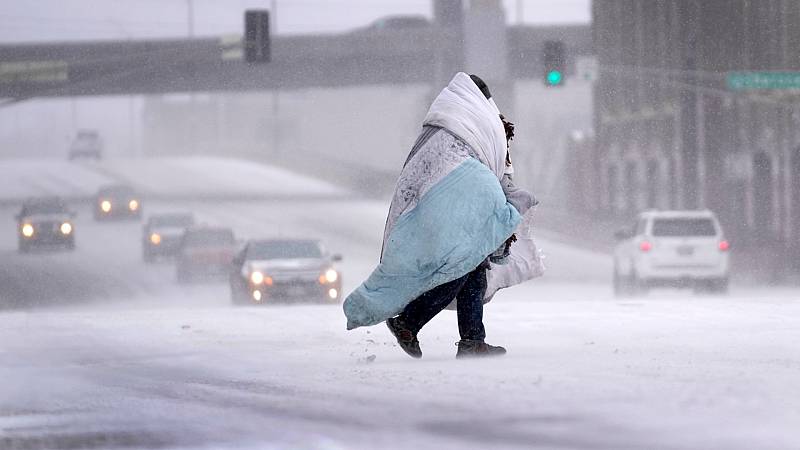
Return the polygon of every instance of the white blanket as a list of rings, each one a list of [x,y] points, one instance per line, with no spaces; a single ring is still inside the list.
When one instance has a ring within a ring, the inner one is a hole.
[[[477,86],[467,74],[459,72],[441,92],[433,102],[424,121],[425,125],[433,125],[445,128],[469,144],[479,157],[482,163],[488,167],[497,176],[498,180],[502,179],[505,168],[507,144],[504,128],[499,116],[500,113],[494,101],[486,98]]]

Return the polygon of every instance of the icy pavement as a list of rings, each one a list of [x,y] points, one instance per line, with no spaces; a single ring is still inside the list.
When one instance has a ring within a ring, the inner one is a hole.
[[[158,304],[124,308],[114,305],[89,311],[64,309],[0,314],[0,448],[47,448],[47,442],[79,442],[83,448],[428,448],[654,448],[787,449],[800,447],[800,364],[798,355],[800,305],[795,291],[741,291],[728,298],[690,297],[668,292],[622,302],[611,299],[607,286],[544,284],[504,292],[485,310],[489,341],[509,346],[508,356],[488,361],[454,361],[457,330],[454,313],[442,313],[421,334],[424,360],[411,360],[396,347],[387,330],[380,326],[347,333],[339,306],[229,308],[222,289],[207,289],[204,297],[164,299]]]

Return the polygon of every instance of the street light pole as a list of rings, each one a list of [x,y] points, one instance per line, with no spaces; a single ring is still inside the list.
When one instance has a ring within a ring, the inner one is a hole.
[[[187,14],[188,38],[194,38],[194,9],[193,0],[187,0]]]

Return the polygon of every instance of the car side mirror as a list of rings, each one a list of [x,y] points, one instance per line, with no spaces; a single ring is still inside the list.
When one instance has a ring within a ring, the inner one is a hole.
[[[333,262],[340,262],[344,259],[343,258],[341,254],[334,254],[331,259],[332,259]]]
[[[627,228],[623,228],[616,231],[614,234],[615,239],[620,240],[624,240],[633,237],[633,231]]]

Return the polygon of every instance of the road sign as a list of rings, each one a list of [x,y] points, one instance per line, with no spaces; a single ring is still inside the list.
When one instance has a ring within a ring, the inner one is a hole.
[[[773,90],[800,89],[800,72],[728,72],[726,79],[728,89],[736,91],[753,90]]]
[[[29,83],[46,83],[67,81],[69,79],[68,64],[64,61],[17,61],[13,62],[0,62],[0,83],[28,82]]]

